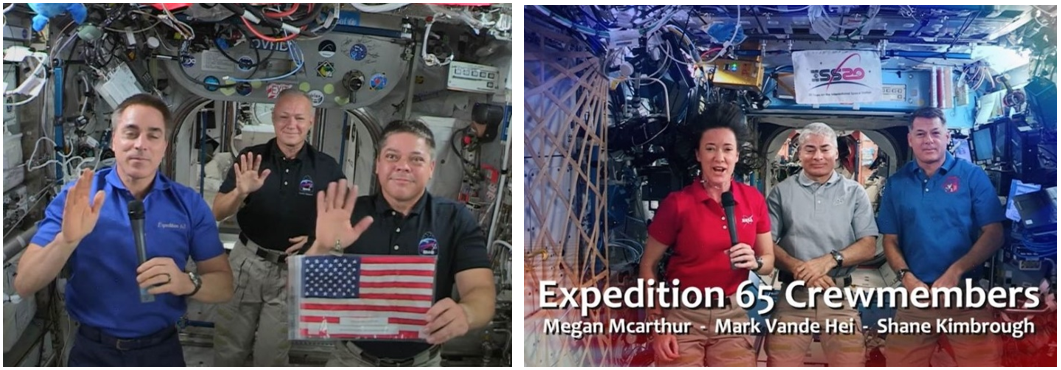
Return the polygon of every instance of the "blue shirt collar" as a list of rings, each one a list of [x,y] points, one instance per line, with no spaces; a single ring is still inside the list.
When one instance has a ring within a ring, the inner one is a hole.
[[[951,171],[957,162],[956,158],[948,151],[945,151],[945,159],[939,170],[939,173],[943,174]],[[915,159],[908,164],[908,170],[916,175],[923,172]]]
[[[106,176],[106,181],[112,186],[119,189],[128,190],[118,175],[116,164]],[[152,183],[151,191],[159,191],[169,189],[170,185],[168,179],[162,176],[160,172],[156,171],[155,178]]]

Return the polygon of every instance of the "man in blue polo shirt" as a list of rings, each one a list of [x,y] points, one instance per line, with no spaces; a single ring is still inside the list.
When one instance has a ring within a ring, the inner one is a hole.
[[[19,295],[30,296],[53,281],[65,265],[69,264],[71,273],[66,290],[66,305],[71,317],[80,324],[69,358],[69,366],[131,366],[135,367],[186,366],[175,325],[185,312],[187,298],[209,303],[228,301],[232,294],[232,275],[210,207],[194,190],[174,182],[157,172],[167,146],[167,129],[172,119],[168,107],[157,97],[141,94],[129,98],[119,105],[112,115],[113,147],[116,159],[115,166],[95,173],[86,169],[72,186],[66,186],[47,208],[45,217],[19,263],[15,284]],[[139,265],[127,204],[134,199],[143,201],[146,262]],[[190,256],[196,263],[198,273],[183,271]],[[141,287],[154,296],[153,302],[141,302]]]
[[[942,111],[934,108],[923,108],[914,112],[907,140],[916,160],[906,165],[887,180],[882,196],[878,218],[878,227],[883,236],[884,250],[889,263],[907,290],[918,288],[965,288],[968,279],[975,284],[981,276],[983,263],[994,254],[1003,243],[1003,209],[990,180],[982,169],[972,163],[958,160],[945,150],[950,140]],[[885,354],[888,366],[926,367],[937,347],[940,333],[906,334],[890,333],[886,341]],[[983,335],[947,335],[958,366],[1001,366],[1001,341],[995,334]],[[894,322],[928,322],[935,329],[937,319],[953,318],[957,322],[993,322],[993,313],[989,307],[980,309],[943,307],[920,309],[910,306],[898,309]]]

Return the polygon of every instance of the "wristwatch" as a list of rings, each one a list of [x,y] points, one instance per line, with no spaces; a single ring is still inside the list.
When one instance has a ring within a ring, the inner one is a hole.
[[[335,241],[335,244],[331,252],[334,255],[338,256],[342,256],[344,253],[344,248],[341,243],[341,241],[338,237]]]
[[[829,252],[831,253],[833,258],[836,262],[836,266],[837,268],[842,267],[843,263],[843,255],[839,252],[834,250],[834,251]]]
[[[757,266],[751,271],[756,272],[757,272],[762,268],[764,264],[763,261],[762,256],[757,256],[756,258]]]
[[[194,286],[194,290],[186,296],[194,296],[200,289],[202,285],[202,281],[200,276],[194,272],[189,272],[187,273]]]
[[[904,276],[911,270],[903,268],[905,269],[900,269],[896,272],[898,281],[901,282],[903,281],[904,277]]]

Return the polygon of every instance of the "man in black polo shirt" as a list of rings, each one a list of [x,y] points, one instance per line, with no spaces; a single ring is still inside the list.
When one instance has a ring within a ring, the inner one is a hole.
[[[318,195],[316,232],[318,237],[307,254],[349,253],[375,255],[437,255],[434,303],[426,314],[424,331],[428,336],[427,342],[359,341],[338,343],[328,366],[441,366],[440,347],[442,343],[488,324],[494,315],[496,294],[486,248],[486,238],[473,216],[463,205],[451,200],[433,196],[425,190],[435,167],[433,134],[420,122],[396,121],[390,123],[383,131],[379,155],[376,162],[376,173],[382,190],[381,194],[356,198],[356,186],[349,194],[345,180],[329,184],[327,193]],[[451,298],[454,283],[459,291],[460,303]]]
[[[244,149],[220,188],[213,207],[215,218],[220,221],[237,212],[237,220],[242,232],[229,258],[236,286],[233,300],[219,307],[214,343],[214,365],[223,367],[242,366],[253,348],[254,366],[287,366],[289,353],[287,302],[287,256],[298,252],[313,236],[316,211],[315,194],[331,182],[346,178],[336,160],[305,143],[307,134],[314,124],[314,111],[309,97],[300,91],[288,88],[278,96],[272,115],[276,138],[266,143]]]

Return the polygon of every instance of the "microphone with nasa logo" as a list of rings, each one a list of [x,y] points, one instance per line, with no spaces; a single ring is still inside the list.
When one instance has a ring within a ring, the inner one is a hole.
[[[138,260],[138,267],[142,265],[146,262],[146,241],[144,231],[144,226],[145,210],[142,201],[134,199],[128,203],[128,211],[132,227]],[[140,301],[143,303],[154,302],[154,296],[147,292],[147,288],[140,288]]]

